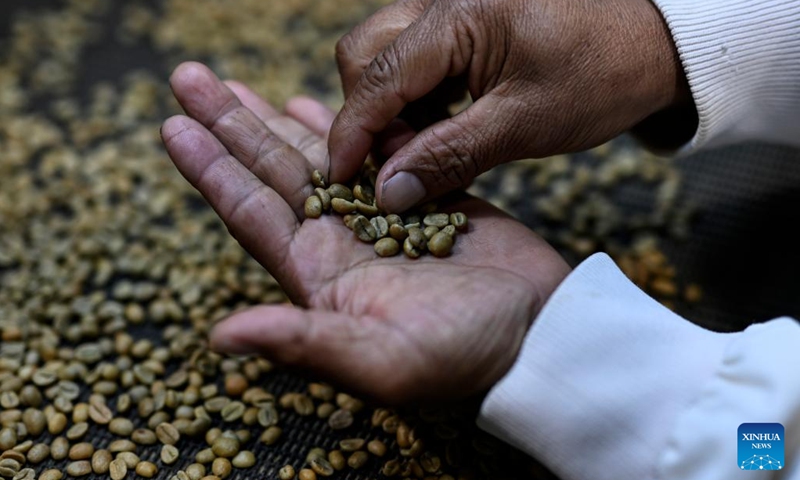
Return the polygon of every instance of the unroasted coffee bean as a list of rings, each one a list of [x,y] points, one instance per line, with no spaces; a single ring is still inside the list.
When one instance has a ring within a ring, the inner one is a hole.
[[[206,474],[206,467],[199,463],[194,463],[186,467],[185,471],[191,480],[199,480],[203,478]]]
[[[228,458],[232,458],[239,452],[240,444],[239,440],[236,438],[232,438],[221,436],[215,440],[211,448],[213,452],[216,456]]]
[[[171,465],[177,461],[180,455],[179,451],[174,445],[168,444],[162,445],[160,454],[160,458],[163,463],[167,465]]]
[[[315,458],[324,458],[326,457],[326,453],[325,449],[319,447],[315,447],[315,448],[310,449],[306,457],[306,462],[309,462]]]
[[[221,479],[227,478],[230,474],[232,470],[232,466],[230,461],[226,458],[216,458],[212,464],[211,470],[213,474]]]
[[[358,469],[364,466],[368,459],[368,454],[363,451],[356,451],[350,455],[347,461],[348,466],[354,469]]]
[[[279,417],[278,413],[274,405],[270,403],[265,405],[259,409],[257,417],[258,423],[263,427],[269,427],[277,424]]]
[[[157,439],[156,435],[153,431],[148,429],[141,428],[133,431],[131,435],[131,440],[136,443],[142,445],[152,445],[157,443]]]
[[[91,462],[92,468],[95,474],[101,475],[109,472],[111,461],[112,463],[113,458],[111,454],[108,450],[102,449],[94,452],[92,456]]]
[[[203,464],[207,464],[212,462],[216,458],[215,454],[211,448],[207,448],[202,450],[201,450],[196,454],[195,459],[197,463]]]
[[[108,424],[113,419],[113,415],[110,409],[102,402],[96,401],[90,403],[89,408],[89,416],[95,423],[103,425]]]
[[[52,415],[48,421],[48,431],[53,435],[58,435],[64,431],[66,427],[67,423],[67,418],[62,412],[58,412]],[[0,431],[0,443],[2,443],[2,431]],[[0,449],[2,446],[0,444]]]
[[[422,251],[414,246],[411,242],[410,236],[404,240],[403,245],[403,250],[406,255],[410,258],[414,259],[418,258],[422,255]]]
[[[38,443],[33,446],[27,453],[27,461],[33,464],[37,464],[47,459],[50,455],[50,447],[46,444],[42,443]]]
[[[75,424],[67,430],[66,435],[67,439],[72,441],[77,440],[83,437],[87,433],[88,429],[88,423],[84,422],[80,422]]]
[[[121,452],[117,454],[116,458],[123,461],[126,464],[127,468],[131,470],[135,468],[137,464],[141,461],[138,455],[132,452]]]
[[[448,225],[440,230],[441,232],[451,236],[455,237],[456,233],[456,228],[452,225]]]
[[[450,224],[456,228],[459,232],[465,232],[468,228],[468,218],[464,213],[460,212],[450,214],[449,220]]]
[[[435,473],[439,471],[441,467],[441,461],[439,457],[434,455],[429,452],[426,452],[421,455],[419,459],[419,463],[423,470],[428,473]]]
[[[374,195],[374,191],[371,187],[364,185],[358,184],[353,189],[353,194],[356,199],[366,204],[372,205],[375,199]]]
[[[317,407],[316,412],[318,418],[322,419],[326,419],[336,410],[336,406],[328,402],[324,402]]]
[[[318,475],[326,477],[330,476],[334,473],[334,469],[327,459],[321,457],[317,457],[310,461],[310,466],[313,471]]]
[[[356,451],[362,449],[365,444],[365,440],[360,438],[351,438],[347,439],[344,439],[339,442],[339,446],[343,452],[351,452]]]
[[[252,467],[255,463],[255,458],[254,453],[250,451],[245,450],[239,452],[231,461],[232,465],[237,468],[248,468]]]
[[[382,257],[389,257],[394,256],[398,254],[400,250],[400,246],[398,242],[394,238],[386,237],[382,238],[375,243],[374,249],[377,254]]]
[[[453,237],[444,232],[440,232],[435,234],[427,244],[428,251],[436,257],[445,257],[450,254],[454,243]]]
[[[352,202],[345,199],[339,198],[332,198],[331,203],[331,209],[337,213],[344,215],[349,214],[356,212],[356,205]],[[321,202],[320,207],[321,209]]]
[[[91,458],[95,450],[94,446],[90,443],[86,442],[82,442],[74,445],[70,448],[69,453],[69,458],[72,460],[85,460]]]
[[[372,439],[367,445],[367,450],[374,455],[379,457],[383,457],[387,452],[387,448],[385,444],[381,440],[377,439]]]
[[[0,429],[0,450],[4,450],[3,451],[12,449],[17,443],[17,430],[7,427]],[[66,423],[66,418],[64,420]]]
[[[163,422],[158,425],[155,430],[155,433],[158,439],[162,444],[169,445],[175,445],[180,439],[180,434],[176,428],[172,424],[167,422]]]
[[[109,468],[110,477],[114,480],[121,480],[125,478],[127,474],[128,468],[126,463],[122,459],[117,458],[110,463]]]
[[[317,480],[317,478],[316,474],[313,470],[306,468],[300,470],[298,474],[298,479],[301,480]]]
[[[293,406],[294,409],[297,414],[302,416],[306,416],[310,415],[314,413],[314,405],[312,400],[308,396],[300,394],[294,397]]]
[[[69,476],[76,477],[81,477],[90,474],[92,470],[90,462],[86,460],[79,461],[75,461],[68,464],[66,468],[66,472]]]
[[[31,468],[25,468],[20,470],[17,474],[13,476],[12,480],[35,480],[36,476],[35,471]]]
[[[113,453],[124,452],[134,452],[137,447],[135,443],[130,440],[124,439],[120,439],[111,442],[108,447],[109,451]]]
[[[378,215],[379,211],[377,207],[371,204],[368,204],[356,198],[353,202],[356,208],[359,213],[368,217],[372,217]]]
[[[352,222],[352,228],[357,238],[365,242],[371,242],[375,240],[377,235],[376,230],[368,219],[362,215],[358,215]]]
[[[40,474],[39,480],[62,480],[64,474],[60,470],[56,469],[48,469]]]
[[[381,472],[384,476],[388,477],[392,477],[396,475],[400,472],[400,463],[398,459],[394,459],[386,462],[382,467]]]
[[[312,172],[312,176],[311,178],[312,184],[316,187],[325,188],[325,180],[323,175],[319,170],[315,170]]]
[[[33,440],[26,440],[26,441],[19,443],[14,447],[14,451],[16,451],[25,454],[33,445]],[[24,425],[18,423],[18,429],[21,431],[17,434],[23,436],[28,434],[24,430]]]
[[[128,437],[133,432],[134,428],[133,422],[126,418],[118,417],[111,420],[108,425],[108,430],[112,433],[116,435]]]
[[[290,465],[284,465],[279,471],[279,480],[290,480],[294,479],[295,475],[295,469]]]
[[[47,420],[43,412],[37,409],[29,408],[23,411],[22,420],[29,434],[35,437],[42,433],[47,426]]]
[[[324,189],[319,187],[314,189],[314,194],[321,200],[322,211],[329,211],[331,208],[331,203],[332,199],[329,193]]]
[[[439,228],[434,226],[428,226],[423,229],[423,235],[427,238],[425,239],[430,240],[435,234],[439,232]]]
[[[304,213],[306,218],[319,218],[322,214],[323,210],[322,206],[322,202],[318,196],[313,195],[308,197],[305,201],[304,206]]]
[[[409,235],[407,239],[412,246],[421,251],[425,250],[427,244],[427,240],[424,235],[423,231],[420,228],[414,227],[407,230]]]
[[[341,470],[345,468],[346,464],[346,460],[341,450],[333,450],[328,453],[328,460],[332,467],[336,470]]]
[[[266,445],[272,445],[276,443],[279,439],[282,433],[282,429],[277,426],[270,426],[264,431],[260,437],[260,441]]]
[[[389,226],[384,217],[377,216],[370,219],[370,222],[374,228],[376,232],[376,239],[382,239],[388,235]]]
[[[408,236],[408,232],[402,224],[392,224],[389,228],[388,232],[391,237],[399,242],[404,241]]]
[[[353,421],[353,416],[351,412],[347,410],[343,409],[339,409],[332,413],[328,420],[328,424],[331,428],[335,430],[339,430],[347,428],[352,425]]]
[[[440,228],[442,228],[449,224],[450,220],[449,215],[444,213],[428,213],[423,219],[423,224],[426,226],[434,226]]]
[[[142,461],[136,465],[135,469],[135,473],[140,476],[146,478],[152,478],[157,474],[158,470],[157,466],[153,463],[148,461]]]
[[[70,449],[68,440],[64,437],[57,437],[51,442],[50,449],[50,454],[53,459],[58,461],[67,458]]]
[[[351,202],[355,199],[352,192],[348,187],[340,184],[332,184],[327,190],[333,199],[342,199]]]

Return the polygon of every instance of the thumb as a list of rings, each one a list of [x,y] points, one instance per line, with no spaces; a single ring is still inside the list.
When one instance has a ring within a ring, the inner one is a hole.
[[[310,310],[289,306],[257,306],[235,314],[216,325],[210,335],[212,349],[219,352],[237,355],[252,354],[262,355],[285,365],[306,370],[334,382],[381,399],[393,402],[402,401],[412,393],[405,382],[409,377],[410,369],[399,369],[398,365],[410,366],[407,348],[402,348],[395,333],[383,320],[367,317],[356,317],[328,311]]]
[[[510,101],[490,92],[462,112],[450,119],[436,123],[418,134],[397,151],[383,166],[378,176],[376,196],[379,205],[388,212],[403,212],[423,201],[435,198],[450,191],[468,187],[475,177],[496,165],[520,158],[525,156],[530,126],[521,121],[515,113]]]

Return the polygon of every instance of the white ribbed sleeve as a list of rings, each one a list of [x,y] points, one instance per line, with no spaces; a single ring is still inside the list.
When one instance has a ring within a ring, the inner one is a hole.
[[[695,137],[682,149],[685,153],[701,148],[748,140],[755,140],[800,145],[800,0],[652,0],[661,11],[673,35],[699,115],[699,125]]]
[[[657,303],[629,281],[606,254],[597,254],[580,264],[556,290],[529,331],[515,365],[486,397],[477,423],[484,429],[540,460],[563,480],[724,480],[765,479],[800,480],[800,324],[790,319],[778,319],[731,334],[714,333],[695,326]],[[785,426],[786,468],[767,476],[737,468],[737,427],[742,423],[779,422]]]

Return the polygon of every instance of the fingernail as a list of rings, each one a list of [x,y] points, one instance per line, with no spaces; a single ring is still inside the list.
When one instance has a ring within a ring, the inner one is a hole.
[[[391,212],[403,212],[414,206],[426,196],[426,191],[421,181],[415,176],[407,172],[399,172],[383,184],[382,201],[384,208]]]
[[[330,184],[331,174],[331,159],[329,151],[326,155],[325,166],[326,164],[326,179]]]

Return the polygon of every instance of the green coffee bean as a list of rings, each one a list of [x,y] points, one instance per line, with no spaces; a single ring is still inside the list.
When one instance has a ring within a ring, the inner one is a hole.
[[[112,461],[109,466],[109,473],[112,480],[121,480],[125,478],[127,474],[128,468],[126,463],[122,460],[118,458]]]
[[[359,438],[350,438],[346,439],[340,440],[339,445],[342,451],[347,452],[351,452],[359,450],[364,446],[366,440]]]
[[[332,467],[336,470],[341,470],[345,468],[346,464],[346,460],[343,454],[340,450],[333,450],[328,453],[328,460]]]
[[[378,215],[379,211],[377,207],[371,204],[365,203],[357,199],[353,202],[356,208],[359,213],[368,217],[372,217]]]
[[[439,232],[434,235],[428,243],[427,246],[428,250],[436,257],[445,257],[450,254],[454,243],[453,236],[443,232]]]
[[[239,452],[240,444],[239,440],[236,438],[230,438],[221,436],[215,440],[211,448],[214,454],[219,457],[229,458],[233,457]]]
[[[347,410],[343,409],[339,409],[332,413],[328,420],[328,425],[334,430],[339,430],[347,428],[352,425],[353,421],[353,416],[351,412]]]
[[[108,425],[108,430],[112,433],[116,435],[128,437],[133,432],[134,428],[133,422],[126,418],[118,417],[111,420]]]
[[[329,211],[331,208],[331,201],[332,199],[329,193],[324,189],[319,187],[314,189],[314,194],[321,200],[322,211]]]
[[[146,461],[142,461],[136,465],[135,469],[135,473],[140,476],[146,478],[152,478],[157,474],[158,470],[157,466],[154,463]]]
[[[313,186],[321,188],[325,188],[325,180],[323,175],[320,171],[316,170],[313,170],[311,179]]]
[[[423,224],[427,226],[434,226],[440,228],[442,228],[449,224],[450,220],[449,214],[441,213],[428,213],[423,219]]]
[[[403,250],[408,257],[414,259],[419,258],[423,252],[414,246],[411,242],[410,236],[403,241]]]
[[[354,203],[345,199],[336,197],[331,199],[331,206],[332,210],[338,213],[343,215],[348,214],[355,212],[357,207]]]
[[[372,205],[375,199],[374,195],[374,191],[371,187],[364,185],[358,184],[353,189],[353,194],[356,199],[364,203],[364,204]]]
[[[368,454],[363,451],[356,451],[350,455],[347,461],[348,466],[354,469],[358,469],[364,466],[368,459]]]
[[[121,452],[117,454],[116,459],[121,460],[126,465],[127,469],[132,470],[136,467],[137,464],[141,461],[138,455],[132,452]]]
[[[427,240],[430,240],[435,234],[439,232],[439,228],[435,226],[429,226],[423,229],[423,234]]]
[[[306,218],[319,218],[322,214],[323,209],[322,202],[318,196],[314,195],[308,197],[305,201],[304,206],[304,211]]]
[[[88,423],[84,422],[76,423],[66,431],[66,436],[68,440],[77,440],[83,437],[87,433],[88,429]]]
[[[205,449],[201,450],[196,454],[195,459],[197,463],[203,464],[207,464],[212,462],[216,457],[216,455],[210,447]]]
[[[63,474],[60,470],[56,469],[48,469],[39,475],[39,480],[60,480],[63,478]]]
[[[91,458],[94,452],[95,448],[91,443],[86,442],[82,442],[72,446],[69,450],[69,456],[70,460],[85,460]]]
[[[74,461],[68,464],[66,468],[66,472],[69,476],[74,477],[81,477],[90,474],[92,470],[90,462],[86,460],[82,460],[78,461]]]
[[[112,463],[113,458],[110,452],[104,449],[99,449],[101,450],[96,450],[92,456],[91,463],[93,472],[99,475],[105,474],[109,472],[111,461]]]
[[[199,480],[203,478],[206,474],[206,470],[205,466],[199,463],[194,463],[186,467],[185,471],[189,477],[190,480]]]
[[[468,217],[463,213],[461,212],[451,213],[449,220],[450,224],[454,226],[455,229],[461,232],[465,232],[468,228]]]
[[[334,469],[327,459],[323,457],[318,457],[310,460],[310,466],[313,471],[318,475],[326,477],[330,476],[334,473]]]
[[[377,233],[375,229],[368,219],[362,215],[358,215],[352,222],[352,228],[357,238],[362,241],[367,242],[371,242],[376,239]]]
[[[400,223],[396,223],[390,225],[388,233],[391,237],[399,242],[404,241],[408,237],[408,233],[404,226]]]
[[[226,458],[219,457],[213,460],[211,470],[213,474],[221,479],[227,478],[230,474],[232,470],[232,466],[230,461]]]
[[[160,458],[163,463],[167,465],[171,465],[177,461],[180,455],[179,451],[174,445],[168,444],[164,444],[161,449]]]
[[[315,480],[317,479],[316,474],[313,470],[305,468],[300,470],[298,474],[298,479],[301,480]]]
[[[68,457],[69,451],[69,443],[65,437],[57,437],[51,442],[50,449],[50,454],[53,459],[59,461],[64,459]]]
[[[166,422],[162,422],[156,427],[155,432],[157,438],[162,444],[169,445],[175,445],[180,439],[180,434],[173,424]]]
[[[389,226],[384,217],[377,216],[370,219],[370,222],[374,228],[376,232],[376,238],[379,239],[386,237],[388,233]]]
[[[295,476],[295,472],[294,468],[290,465],[286,465],[279,470],[279,480],[292,480]]]
[[[333,200],[337,198],[345,200],[349,202],[353,202],[354,198],[352,191],[347,187],[343,185],[339,184],[332,184],[327,190]]]
[[[246,451],[240,451],[231,461],[232,465],[237,468],[248,468],[252,467],[255,463],[255,457],[253,452],[245,450]]]
[[[131,440],[136,443],[142,445],[152,445],[157,443],[157,437],[155,433],[149,429],[141,428],[133,431],[131,435]]]
[[[279,427],[274,425],[269,427],[264,431],[260,437],[260,441],[266,445],[272,445],[276,443],[280,437],[282,433],[282,429]]]

